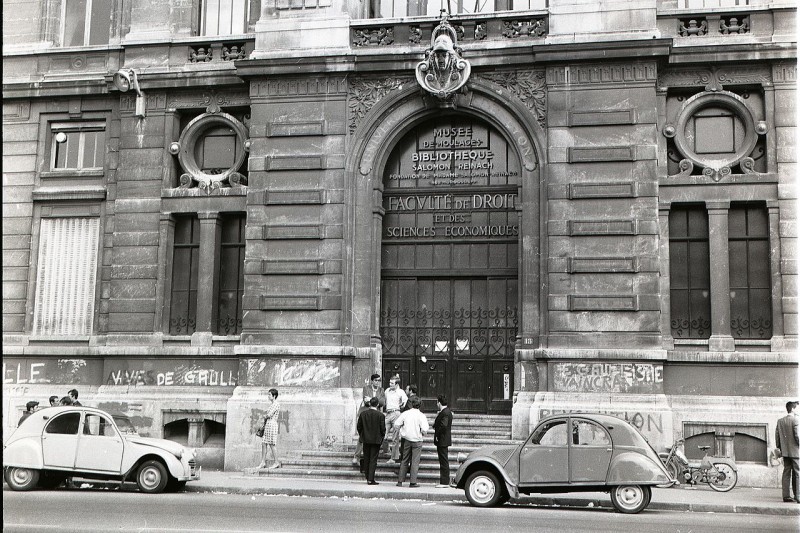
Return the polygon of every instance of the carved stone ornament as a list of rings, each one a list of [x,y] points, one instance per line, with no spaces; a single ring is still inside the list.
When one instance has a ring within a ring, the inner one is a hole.
[[[170,153],[177,156],[181,166],[186,172],[180,176],[180,188],[191,188],[195,186],[210,194],[211,190],[246,185],[247,181],[245,176],[236,171],[243,163],[249,150],[250,144],[246,126],[234,117],[226,113],[204,113],[192,120],[182,132],[178,141],[171,144],[169,148]],[[221,126],[229,127],[235,132],[237,145],[233,164],[230,168],[202,169],[196,158],[196,147],[208,131]]]
[[[494,82],[513,94],[523,102],[527,108],[533,112],[537,121],[542,127],[546,127],[546,84],[544,71],[515,71],[512,72],[480,73],[481,78]]]
[[[758,141],[758,136],[766,134],[768,127],[763,121],[756,122],[752,114],[740,96],[727,91],[706,91],[695,95],[684,102],[675,123],[666,124],[661,132],[665,137],[673,139],[676,148],[682,158],[679,164],[680,173],[670,177],[687,177],[692,174],[695,167],[702,169],[702,174],[716,182],[732,174],[732,167],[739,165],[743,174],[755,173],[753,160],[750,156]],[[738,118],[743,127],[743,136],[738,142],[734,152],[713,157],[695,151],[692,133],[687,134],[687,125],[693,117],[704,109],[711,106],[725,108]]]
[[[447,22],[448,14],[443,12],[440,24],[433,30],[431,38],[431,47],[425,52],[425,59],[418,64],[415,69],[417,81],[422,88],[442,100],[449,100],[460,89],[465,85],[469,77],[471,70],[470,63],[462,58],[460,48],[456,48],[457,36],[456,30]]]

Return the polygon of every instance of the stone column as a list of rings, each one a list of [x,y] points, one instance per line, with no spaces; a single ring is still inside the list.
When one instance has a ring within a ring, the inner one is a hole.
[[[782,296],[783,292],[781,273],[780,269],[781,263],[780,222],[778,201],[767,201],[769,221],[770,265],[772,303],[772,335],[773,345],[782,343],[784,331]],[[774,346],[774,349],[782,350],[782,346]]]
[[[217,283],[219,271],[219,251],[221,236],[221,221],[219,212],[199,212],[198,216],[200,223],[200,241],[197,300],[197,332],[214,332],[217,313],[218,296]]]
[[[731,335],[730,320],[730,297],[728,231],[728,217],[730,202],[726,201],[706,202],[708,211],[709,229],[710,280],[711,300],[711,336],[709,340],[709,351],[734,351],[735,347],[734,341]]]
[[[669,219],[671,204],[668,202],[660,202],[658,211],[659,233],[659,266],[660,272],[659,289],[661,296],[660,300],[662,345],[663,349],[674,349],[674,339],[671,333],[671,325],[670,320],[671,310],[670,287],[670,258],[669,235]]]

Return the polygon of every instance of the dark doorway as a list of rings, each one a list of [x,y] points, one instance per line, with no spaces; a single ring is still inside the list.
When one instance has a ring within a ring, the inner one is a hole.
[[[513,394],[513,363],[518,321],[518,182],[520,174],[519,159],[497,131],[481,120],[453,117],[429,121],[412,130],[398,145],[391,156],[384,174],[382,252],[381,315],[380,331],[383,344],[383,375],[385,380],[398,373],[404,386],[410,383],[418,385],[425,412],[434,410],[437,394],[447,394],[451,406],[461,412],[510,414]]]

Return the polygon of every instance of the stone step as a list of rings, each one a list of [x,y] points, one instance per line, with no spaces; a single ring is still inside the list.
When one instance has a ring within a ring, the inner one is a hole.
[[[308,470],[326,470],[349,471],[358,473],[358,466],[354,465],[349,461],[300,460],[296,459],[287,459],[281,461],[283,468],[292,468]],[[434,471],[438,472],[438,458],[435,456],[430,456],[420,461],[420,471]],[[386,459],[379,459],[376,467],[376,471],[399,471],[399,462],[392,464],[386,464]],[[454,472],[457,470],[456,457],[450,457],[450,469]]]
[[[328,470],[312,468],[283,467],[280,468],[274,469],[245,469],[245,473],[261,477],[295,477],[313,479],[330,479],[364,481],[364,475],[359,472],[356,467],[349,471],[343,470]],[[377,481],[388,482],[397,482],[398,472],[394,470],[387,470],[377,469],[375,477]],[[418,480],[425,482],[438,482],[439,478],[438,471],[428,471],[421,468],[418,474]]]

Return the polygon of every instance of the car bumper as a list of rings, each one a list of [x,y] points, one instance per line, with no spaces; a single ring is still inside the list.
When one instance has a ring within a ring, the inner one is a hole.
[[[180,476],[176,477],[177,480],[182,482],[185,481],[199,481],[202,467],[198,467],[195,471],[194,468],[190,474],[184,476]]]

